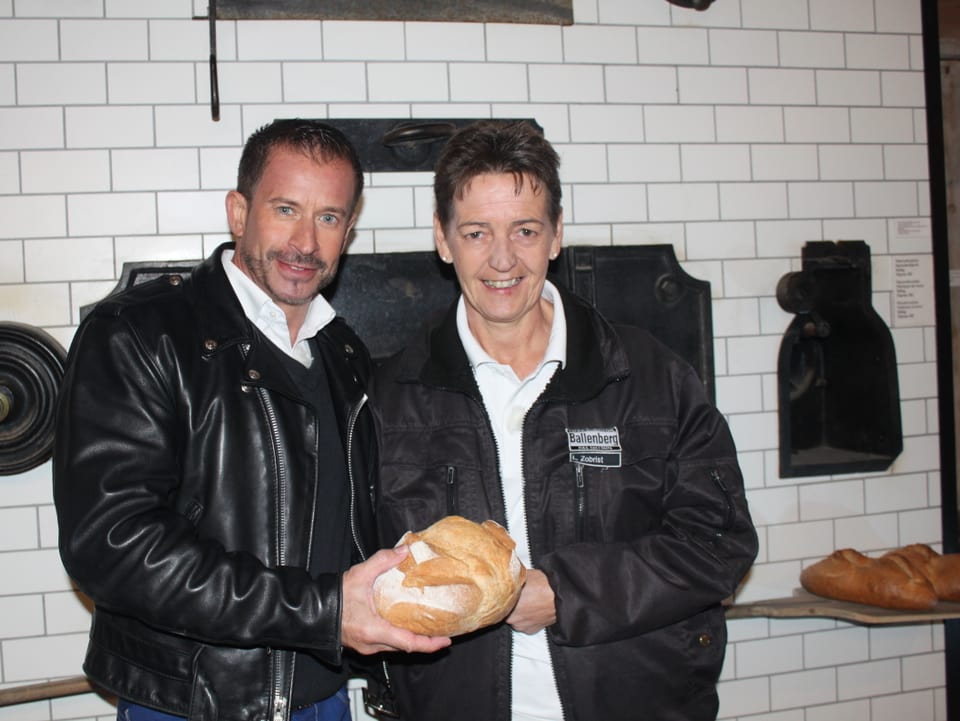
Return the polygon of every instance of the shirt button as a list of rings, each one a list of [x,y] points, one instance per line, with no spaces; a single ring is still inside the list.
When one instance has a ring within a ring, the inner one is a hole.
[[[705,648],[710,646],[712,642],[712,637],[707,633],[701,633],[698,637],[698,642],[700,646]]]

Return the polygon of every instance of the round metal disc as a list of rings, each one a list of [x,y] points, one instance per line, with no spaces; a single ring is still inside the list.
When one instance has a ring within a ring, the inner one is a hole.
[[[57,396],[63,378],[66,353],[57,341],[40,329],[28,325],[12,322],[0,322],[0,475],[13,475],[27,471],[47,461],[52,454]]]

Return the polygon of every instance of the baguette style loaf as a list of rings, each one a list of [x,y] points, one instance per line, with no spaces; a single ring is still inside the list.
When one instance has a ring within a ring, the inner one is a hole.
[[[942,601],[960,601],[960,554],[939,554],[926,544],[911,544],[890,552],[886,556],[903,558],[924,576],[933,587],[938,599]]]
[[[379,613],[390,623],[424,635],[439,636],[456,636],[499,622],[507,616],[516,603],[526,576],[526,570],[516,556],[514,542],[503,527],[491,520],[478,524],[459,516],[448,516],[419,532],[407,532],[398,543],[408,545],[411,553],[398,566],[380,575],[374,582],[374,602]]]
[[[923,549],[898,549],[878,558],[871,558],[853,549],[839,550],[802,571],[800,577],[802,587],[812,593],[829,598],[895,609],[912,610],[926,610],[932,608],[939,599],[937,589],[928,577],[936,563]],[[930,569],[925,574],[924,566]],[[934,556],[940,556],[929,549]]]

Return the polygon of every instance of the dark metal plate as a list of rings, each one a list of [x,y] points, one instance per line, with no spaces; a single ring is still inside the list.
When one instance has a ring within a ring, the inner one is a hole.
[[[53,445],[56,399],[63,377],[66,354],[58,342],[41,329],[13,322],[0,322],[0,475],[12,475],[24,472],[42,464],[50,458]]]
[[[671,245],[605,247],[569,246],[551,266],[551,279],[584,297],[611,321],[644,327],[694,367],[712,400],[715,396],[710,283],[690,276],[679,266]],[[434,251],[378,254],[346,254],[334,283],[323,292],[365,342],[375,360],[383,359],[404,347],[428,318],[445,311],[460,292],[452,268],[439,261]],[[187,273],[198,261],[126,263],[116,291],[171,273]],[[89,305],[81,310],[81,318],[89,311]]]
[[[359,2],[355,0],[217,0],[217,19],[295,19],[417,21],[489,22],[569,25],[573,23],[572,0],[363,0]]]
[[[433,172],[438,155],[449,137],[459,129],[478,120],[469,118],[412,119],[382,118],[337,118],[321,120],[337,128],[347,136],[357,150],[363,169],[368,172]],[[522,119],[543,134],[543,128],[532,119]],[[506,121],[511,119],[497,118]]]
[[[783,276],[777,286],[777,299],[783,309],[796,314],[783,335],[778,356],[778,408],[780,439],[780,476],[790,477],[886,471],[903,449],[898,376],[894,342],[889,329],[872,305],[870,249],[864,241],[812,241],[804,244],[802,271]]]

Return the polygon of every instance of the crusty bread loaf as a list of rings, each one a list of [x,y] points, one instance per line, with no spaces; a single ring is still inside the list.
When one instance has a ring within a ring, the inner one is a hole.
[[[939,554],[926,544],[911,544],[890,552],[886,556],[902,558],[908,562],[925,577],[932,586],[939,600],[946,601],[960,601],[960,554]]]
[[[514,552],[515,544],[503,527],[491,520],[478,524],[459,516],[448,516],[419,532],[407,532],[398,543],[410,546],[410,554],[396,567],[380,575],[374,583],[374,601],[379,613],[392,624],[426,635],[454,637],[500,621],[509,614],[516,602],[525,579],[526,571]]]
[[[836,551],[826,558],[804,569],[800,577],[801,586],[810,592],[824,597],[896,609],[925,610],[934,606],[938,600],[960,600],[960,558],[952,556],[941,556],[927,546],[914,544],[890,552],[877,558],[872,558],[849,548]]]

